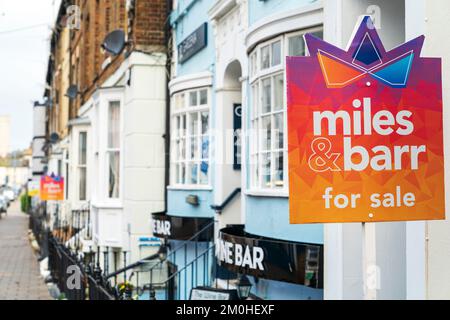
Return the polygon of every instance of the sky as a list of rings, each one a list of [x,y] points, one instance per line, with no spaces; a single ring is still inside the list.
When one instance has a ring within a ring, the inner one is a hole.
[[[23,149],[29,147],[32,139],[32,117],[33,101],[38,100],[42,101],[43,94],[45,87],[45,78],[49,52],[51,28],[55,20],[60,0],[0,0],[0,115],[11,115],[11,150]]]

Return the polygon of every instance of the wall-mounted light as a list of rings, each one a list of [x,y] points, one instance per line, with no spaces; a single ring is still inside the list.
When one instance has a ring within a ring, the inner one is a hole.
[[[196,195],[188,195],[186,198],[186,202],[191,205],[196,206],[200,205],[199,204],[199,197]]]
[[[251,283],[246,275],[241,275],[239,281],[237,285],[237,289],[239,297],[242,300],[247,300],[250,294],[251,288],[252,288],[252,284]]]

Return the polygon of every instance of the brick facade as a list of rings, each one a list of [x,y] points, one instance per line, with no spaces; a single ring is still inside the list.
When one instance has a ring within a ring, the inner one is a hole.
[[[105,82],[119,67],[125,58],[125,54],[114,57],[103,51],[101,45],[106,35],[115,29],[122,29],[128,36],[129,44],[126,49],[127,53],[134,50],[148,53],[155,52],[166,52],[165,37],[165,27],[168,15],[167,0],[67,0],[62,2],[53,38],[51,50],[51,57],[69,56],[70,62],[67,83],[76,84],[78,88],[79,94],[75,100],[70,101],[67,112],[62,112],[55,110],[50,111],[48,121],[49,131],[67,134],[67,130],[61,127],[61,113],[70,119],[76,118],[79,108],[92,96],[93,92]],[[47,81],[51,89],[46,90],[46,96],[52,99],[53,103],[64,98],[67,89],[62,87],[62,77],[65,73],[59,73],[61,59],[50,58]],[[69,52],[60,52],[62,38],[60,36],[67,20],[66,8],[71,5],[78,6],[80,14],[80,30],[70,29]]]

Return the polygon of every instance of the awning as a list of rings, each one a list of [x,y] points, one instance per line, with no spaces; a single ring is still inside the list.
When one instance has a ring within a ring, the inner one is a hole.
[[[184,241],[192,239],[194,241],[213,241],[214,221],[212,218],[182,217],[168,215],[165,213],[152,213],[152,225],[153,235],[159,238],[163,238],[171,240],[182,240]],[[195,239],[191,238],[195,237]]]
[[[250,275],[261,278],[299,284],[314,288],[323,288],[323,245],[294,242],[273,239],[261,237],[246,233],[242,225],[226,227],[220,231],[217,249],[217,256],[218,264],[231,272]]]

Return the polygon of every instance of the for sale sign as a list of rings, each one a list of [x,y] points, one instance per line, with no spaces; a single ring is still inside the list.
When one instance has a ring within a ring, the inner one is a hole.
[[[289,164],[290,192],[290,223],[368,222],[445,219],[442,96],[441,60],[437,58],[422,58],[420,54],[424,41],[423,35],[390,51],[386,51],[369,17],[364,17],[347,50],[342,50],[311,35],[306,35],[305,39],[310,53],[310,57],[287,57],[287,64]]]
[[[42,176],[40,183],[40,196],[42,201],[53,201],[64,200],[64,177],[53,176]]]

